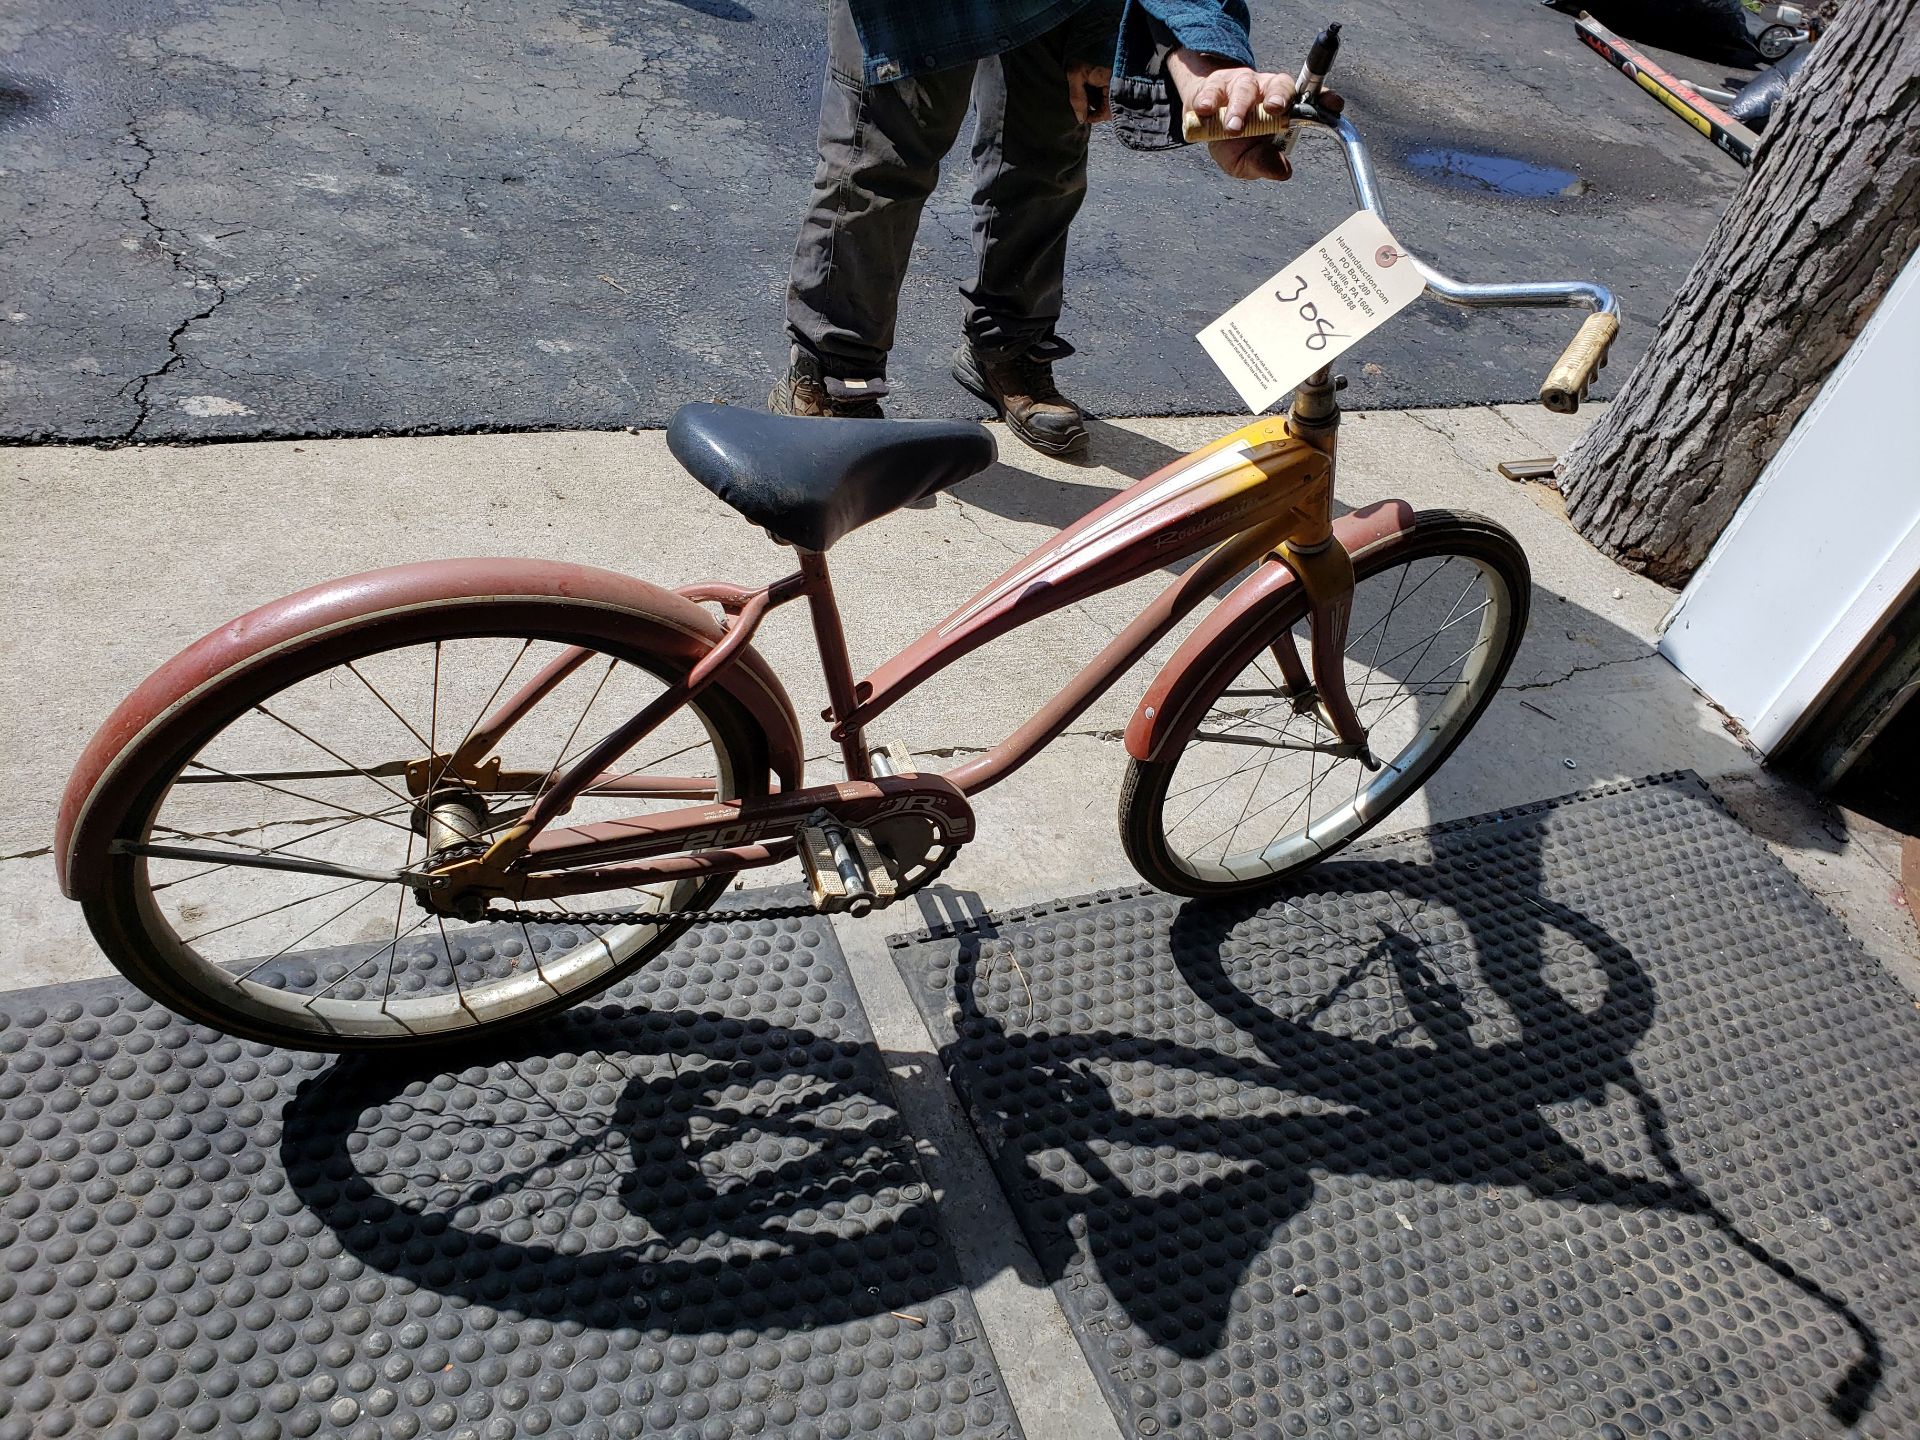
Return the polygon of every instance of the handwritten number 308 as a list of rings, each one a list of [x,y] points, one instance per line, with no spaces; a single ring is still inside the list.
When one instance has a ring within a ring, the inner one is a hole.
[[[1333,322],[1320,316],[1315,304],[1310,301],[1299,307],[1299,316],[1314,327],[1313,332],[1306,337],[1305,344],[1308,349],[1318,351],[1325,349],[1330,338],[1347,338],[1332,328]],[[1296,288],[1290,296],[1276,289],[1274,297],[1283,304],[1292,304],[1309,288],[1305,278],[1295,275]]]

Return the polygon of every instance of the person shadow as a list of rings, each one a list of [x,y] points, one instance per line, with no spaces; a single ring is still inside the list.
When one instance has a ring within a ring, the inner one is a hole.
[[[1120,492],[1114,485],[1057,478],[1018,467],[1030,453],[1010,434],[1001,441],[1003,450],[1014,452],[1012,464],[1004,457],[984,471],[954,486],[956,498],[1007,519],[1064,529]],[[1186,453],[1152,438],[1089,416],[1086,421],[1092,445],[1085,456],[1063,462],[1091,470],[1102,468],[1118,472],[1126,483],[1134,483],[1185,458]]]
[[[1854,1307],[1741,1228],[1724,1204],[1687,1173],[1662,1100],[1636,1068],[1634,1053],[1659,1011],[1654,980],[1631,951],[1583,913],[1541,894],[1537,863],[1502,864],[1496,890],[1465,856],[1426,863],[1387,859],[1329,860],[1300,881],[1241,900],[1182,902],[1161,936],[1115,938],[1119,977],[1081,973],[1032,950],[1012,981],[1024,944],[978,913],[958,938],[951,989],[954,1041],[941,1048],[1021,1216],[1044,1276],[1075,1294],[1089,1266],[1148,1341],[1189,1362],[1243,1353],[1247,1337],[1232,1328],[1252,1298],[1281,1306],[1288,1253],[1357,1265],[1366,1288],[1396,1285],[1379,1243],[1353,1243],[1356,1190],[1438,1185],[1488,1197],[1516,1191],[1555,1206],[1658,1213],[1696,1223],[1838,1322],[1853,1352],[1824,1404],[1846,1426],[1864,1415],[1886,1369],[1881,1339]],[[1436,1290],[1459,1257],[1460,1236],[1405,1236]],[[1549,1227],[1502,1252],[1517,1259],[1573,1232]],[[1300,1305],[1327,1307],[1303,1285]],[[1352,1351],[1374,1338],[1346,1333]]]

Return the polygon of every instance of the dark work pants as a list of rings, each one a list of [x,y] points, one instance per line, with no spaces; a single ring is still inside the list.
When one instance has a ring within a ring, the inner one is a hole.
[[[975,279],[963,288],[965,333],[987,353],[1021,351],[1052,334],[1060,314],[1068,229],[1085,195],[1088,130],[1076,122],[1066,93],[1066,33],[1059,29],[998,57],[871,87],[862,84],[862,54],[846,0],[829,0],[829,47],[819,132],[819,156],[810,206],[800,232],[787,295],[788,332],[796,343],[819,358],[827,375],[880,377],[893,342],[898,296],[923,207],[972,101],[979,113],[973,150]]]

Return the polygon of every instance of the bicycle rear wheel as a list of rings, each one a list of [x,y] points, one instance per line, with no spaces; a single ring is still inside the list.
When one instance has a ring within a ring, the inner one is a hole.
[[[399,871],[418,871],[455,821],[462,853],[475,853],[528,809],[552,778],[675,680],[685,665],[622,640],[628,617],[577,601],[523,598],[433,603],[377,615],[262,660],[238,681],[195,701],[184,744],[150,761],[112,835],[106,882],[82,899],[92,930],[111,960],[143,990],[182,1014],[237,1036],[308,1050],[388,1049],[457,1040],[533,1019],[600,991],[666,948],[727,885],[724,875],[546,901],[551,923],[466,922],[428,910]],[[580,824],[768,792],[767,738],[741,705],[716,686],[680,709],[572,806],[565,823]],[[500,767],[487,784],[428,776],[529,680],[564,670],[488,754]],[[615,926],[584,922],[573,911],[651,910],[652,920]],[[632,793],[633,774],[662,778],[657,793]]]
[[[1163,890],[1190,895],[1230,893],[1272,883],[1346,846],[1405,802],[1452,752],[1493,698],[1524,635],[1530,592],[1529,566],[1516,540],[1498,525],[1471,515],[1433,511],[1418,513],[1411,527],[1354,553],[1356,583],[1345,660],[1347,687],[1381,768],[1370,772],[1358,758],[1334,753],[1338,740],[1308,696],[1290,697],[1271,645],[1293,632],[1300,656],[1309,653],[1306,597],[1296,589],[1252,662],[1208,694],[1204,716],[1168,759],[1131,763],[1119,804],[1123,846],[1143,877]]]

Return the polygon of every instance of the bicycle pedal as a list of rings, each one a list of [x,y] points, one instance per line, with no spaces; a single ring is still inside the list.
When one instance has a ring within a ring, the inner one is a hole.
[[[800,852],[815,907],[825,913],[844,912],[859,916],[898,897],[898,884],[890,866],[866,829],[846,826],[825,811],[817,811],[799,828]]]
[[[881,777],[911,773],[917,770],[910,751],[901,741],[894,740],[870,749],[868,753],[869,764],[874,774]]]

